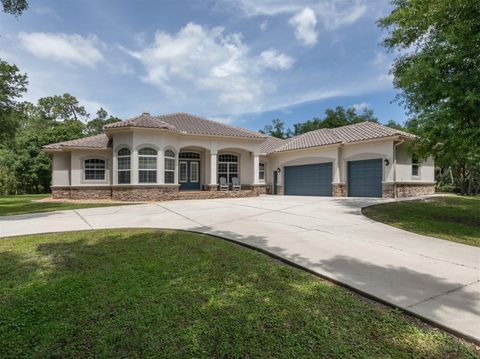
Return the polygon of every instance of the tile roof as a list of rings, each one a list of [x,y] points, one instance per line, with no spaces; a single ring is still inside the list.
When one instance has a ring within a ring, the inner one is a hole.
[[[111,146],[111,142],[108,137],[104,134],[99,134],[101,135],[97,135],[78,139],[56,143],[43,146],[44,149],[56,149],[77,147],[92,148],[92,149],[99,148],[99,149],[103,148],[107,148]]]
[[[106,125],[105,129],[125,127],[133,127],[156,128],[165,129],[174,132],[186,134],[225,136],[248,138],[265,138],[266,136],[257,132],[237,127],[227,125],[200,117],[185,113],[178,113],[156,116],[152,116],[146,112],[141,115],[127,120]]]
[[[362,122],[355,124],[349,125],[331,129],[321,129],[309,132],[293,137],[286,143],[273,149],[270,153],[275,152],[281,152],[322,146],[334,144],[347,143],[384,138],[386,137],[399,136],[408,139],[412,139],[416,137],[412,134],[375,123],[376,122]]]
[[[265,154],[273,152],[276,148],[280,147],[285,144],[289,142],[289,139],[282,139],[270,136],[268,136],[266,140],[260,145],[260,153]]]
[[[265,154],[345,143],[349,143],[395,136],[411,139],[416,138],[412,134],[381,125],[373,122],[364,122],[356,124],[330,129],[321,129],[313,131],[287,139],[281,139],[269,136],[260,146],[260,153]],[[192,115],[176,114],[152,117],[146,113],[132,119],[110,124],[104,128],[134,127],[162,128],[179,133],[230,136],[248,138],[265,138],[263,134],[248,130],[226,125]],[[75,147],[98,149],[111,147],[111,140],[104,134],[46,145],[44,149],[76,148]]]

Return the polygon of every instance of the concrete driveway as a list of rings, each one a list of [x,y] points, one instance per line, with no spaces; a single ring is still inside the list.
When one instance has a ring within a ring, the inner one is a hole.
[[[381,300],[390,303],[479,342],[480,340],[480,248],[473,247],[410,233],[369,220],[361,214],[361,207],[385,201],[380,199],[350,199],[286,196],[262,196],[254,198],[176,201],[128,206],[96,208],[4,217],[0,217],[0,236],[10,236],[26,234],[90,229],[140,227],[182,229],[212,234],[260,248],[317,273]]]

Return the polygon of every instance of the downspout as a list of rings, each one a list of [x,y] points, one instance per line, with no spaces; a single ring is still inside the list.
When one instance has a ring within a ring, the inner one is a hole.
[[[396,164],[397,166],[396,158],[397,160],[396,151],[397,147],[405,142],[405,140],[401,140],[400,142],[396,143],[394,141],[393,150],[393,166],[394,166],[393,170],[394,188],[394,198],[397,198],[397,188],[396,169]]]

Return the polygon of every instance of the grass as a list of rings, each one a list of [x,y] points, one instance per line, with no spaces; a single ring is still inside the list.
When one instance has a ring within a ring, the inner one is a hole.
[[[276,261],[265,255],[212,237],[184,232],[122,229],[65,233],[8,238],[0,241],[0,351],[3,357],[218,357],[226,358],[243,357],[318,357],[473,358],[478,354],[473,347],[400,312],[366,300],[343,288]]]
[[[439,238],[447,240],[479,247],[480,245],[480,197],[470,197],[447,196],[443,197],[436,197],[420,200],[390,203],[377,205],[365,208],[362,213],[372,219],[389,225],[420,234]]]
[[[99,207],[112,206],[119,205],[119,203],[86,203],[82,204],[78,203],[42,202],[34,202],[32,201],[48,197],[50,196],[47,194],[43,194],[39,195],[22,195],[0,196],[0,216],[24,214],[29,213],[48,212],[53,211],[75,209]]]

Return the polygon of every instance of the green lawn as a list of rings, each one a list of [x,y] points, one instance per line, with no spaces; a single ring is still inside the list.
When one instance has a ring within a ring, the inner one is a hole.
[[[49,203],[45,202],[32,202],[35,200],[50,197],[46,194],[40,195],[24,195],[0,196],[0,216],[42,212],[75,209],[111,206],[119,205],[119,203],[87,203],[83,204],[75,203],[65,203],[53,202]]]
[[[436,237],[456,242],[467,244],[474,246],[480,246],[480,197],[471,197],[448,196],[444,197],[436,197],[420,200],[401,202],[382,204],[368,207],[363,210],[363,214],[372,219],[409,231],[424,235]]]
[[[343,288],[281,263],[265,255],[213,237],[182,232],[124,229],[65,233],[7,238],[0,241],[0,350],[2,357],[220,357],[224,358],[245,357],[312,357],[341,358],[345,357],[438,358],[474,358],[477,354],[471,346],[400,312],[368,301]]]

